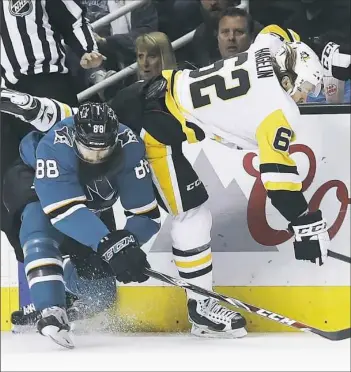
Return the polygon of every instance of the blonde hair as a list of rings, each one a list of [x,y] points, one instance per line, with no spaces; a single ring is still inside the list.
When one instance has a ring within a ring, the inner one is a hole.
[[[152,32],[141,35],[137,38],[135,43],[136,47],[136,52],[141,49],[144,48],[149,51],[152,50],[161,57],[161,62],[162,70],[175,69],[177,68],[177,64],[175,54],[173,48],[169,39],[167,35],[161,32]]]

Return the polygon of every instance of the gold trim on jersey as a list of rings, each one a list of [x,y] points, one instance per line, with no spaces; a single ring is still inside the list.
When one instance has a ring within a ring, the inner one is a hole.
[[[182,201],[172,156],[172,151],[171,147],[160,142],[156,139],[144,129],[142,129],[140,135],[145,144],[147,158],[152,171],[152,177],[155,185],[169,213],[176,215],[183,211]]]
[[[256,138],[258,143],[260,163],[261,178],[266,190],[277,190],[300,191],[302,188],[302,181],[297,172],[296,162],[289,156],[289,143],[295,140],[295,135],[286,118],[282,110],[276,110],[265,118],[256,130]],[[284,137],[279,133],[284,132]]]
[[[186,123],[186,120],[183,114],[186,111],[184,107],[182,107],[179,101],[176,86],[177,88],[177,81],[182,71],[170,70],[163,70],[162,73],[163,77],[167,80],[167,89],[165,99],[165,103],[167,108],[174,117],[178,120],[181,125],[183,133],[185,134],[188,142],[193,143],[199,142],[193,129],[188,127]]]
[[[158,201],[154,200],[152,202],[146,205],[136,208],[129,209],[127,210],[126,208],[126,211],[137,215],[147,213],[157,208],[158,206],[157,202]]]
[[[63,104],[64,114],[65,115],[64,118],[68,118],[68,117],[72,116],[72,112],[71,107],[65,104]]]
[[[284,41],[291,42],[297,41],[301,41],[301,39],[299,35],[294,31],[290,29],[284,29],[277,25],[274,24],[266,26],[263,30],[261,30],[260,34],[267,34],[269,33],[274,34],[284,39]]]
[[[86,196],[84,195],[82,196],[80,196],[67,199],[56,202],[49,205],[43,208],[44,213],[48,215],[49,214],[60,208],[64,207],[72,203],[75,203],[79,201],[84,202],[87,200]]]

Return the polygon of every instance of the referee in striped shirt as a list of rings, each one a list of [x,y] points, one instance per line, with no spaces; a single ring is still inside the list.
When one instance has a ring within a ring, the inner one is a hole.
[[[1,64],[1,86],[38,96],[53,98],[77,107],[77,93],[66,65],[64,43],[68,45],[81,59],[80,63],[83,68],[91,68],[99,66],[104,58],[98,51],[91,27],[85,16],[86,10],[79,0],[0,0],[1,50],[0,58]],[[34,128],[18,119],[1,113],[1,186],[3,181],[3,176],[7,169],[19,156],[18,151],[19,144],[24,135]],[[16,244],[11,237],[11,226],[7,226],[7,212],[1,198],[1,230],[6,233],[11,243]]]

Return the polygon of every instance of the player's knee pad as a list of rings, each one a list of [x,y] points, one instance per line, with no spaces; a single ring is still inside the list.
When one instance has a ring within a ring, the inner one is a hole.
[[[188,279],[198,278],[212,272],[212,258],[210,242],[210,235],[212,224],[212,218],[211,213],[205,205],[200,206],[176,216],[173,220],[171,233],[173,242],[173,252],[175,263],[181,277]]]
[[[78,299],[83,301],[87,305],[89,306],[89,311],[91,314],[100,312],[110,307],[115,303],[116,297],[116,281],[113,276],[96,279],[87,279],[80,276],[74,264],[69,258],[65,258],[63,268],[64,266],[64,278],[66,290],[78,297]]]
[[[65,300],[63,274],[63,269],[62,258],[59,249],[59,245],[55,240],[48,238],[40,238],[27,241],[23,246],[24,260],[24,266],[27,279],[33,301],[36,309],[40,310],[44,308],[56,305],[57,306],[65,306]]]

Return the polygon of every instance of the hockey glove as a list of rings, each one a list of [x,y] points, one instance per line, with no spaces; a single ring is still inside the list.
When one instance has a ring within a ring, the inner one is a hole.
[[[145,282],[149,277],[143,273],[143,268],[149,268],[150,266],[147,260],[146,255],[140,247],[135,235],[126,230],[118,230],[110,233],[100,241],[97,252],[101,255],[101,258],[109,264],[117,280],[126,284],[132,282]]]
[[[297,218],[297,219],[289,224],[289,230],[295,234],[294,248],[295,252],[295,258],[298,260],[307,260],[316,263],[317,258],[320,267],[324,263],[327,257],[328,249],[330,242],[329,234],[328,234],[326,221],[322,217],[322,212],[318,210],[315,212],[310,212]]]

